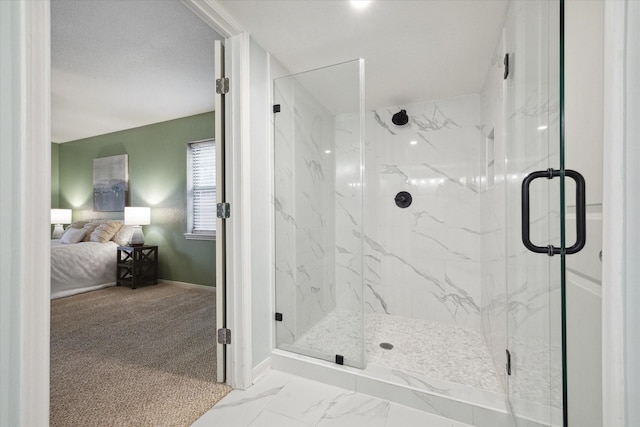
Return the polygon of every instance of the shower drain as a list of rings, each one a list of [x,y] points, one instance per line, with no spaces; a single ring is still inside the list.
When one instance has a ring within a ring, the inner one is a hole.
[[[385,342],[381,343],[380,342],[380,347],[386,350],[391,350],[393,347],[393,345],[389,343]]]

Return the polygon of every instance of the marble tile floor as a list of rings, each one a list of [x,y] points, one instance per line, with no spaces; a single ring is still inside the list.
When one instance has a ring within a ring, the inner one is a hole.
[[[469,425],[364,394],[351,391],[278,371],[271,370],[255,384],[247,390],[234,390],[194,423],[191,427],[212,427],[217,426],[236,427],[393,427],[470,427]]]

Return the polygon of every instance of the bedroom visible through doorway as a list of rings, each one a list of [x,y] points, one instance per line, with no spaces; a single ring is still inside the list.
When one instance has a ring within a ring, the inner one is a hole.
[[[87,190],[91,185],[91,163],[93,159],[123,154],[129,155],[130,197],[127,206],[149,206],[151,211],[151,224],[144,226],[145,242],[159,247],[159,285],[139,288],[108,288],[102,293],[127,291],[132,297],[159,287],[169,286],[188,293],[189,284],[208,288],[208,304],[198,310],[218,313],[218,320],[208,319],[211,335],[193,334],[193,348],[199,348],[199,338],[220,349],[208,354],[214,359],[204,358],[202,369],[211,368],[216,372],[209,382],[224,382],[224,346],[217,344],[217,327],[224,327],[224,305],[214,303],[216,295],[225,294],[220,284],[225,272],[212,261],[216,256],[224,262],[224,239],[217,243],[213,239],[194,241],[186,239],[186,142],[209,138],[222,141],[224,118],[222,108],[215,103],[215,67],[224,66],[214,59],[214,48],[223,39],[180,1],[163,2],[129,1],[126,5],[112,0],[98,0],[89,4],[68,0],[52,0],[51,5],[52,184],[51,207],[73,209],[73,221],[98,218],[121,221],[123,212],[93,212],[91,198]],[[53,347],[56,341],[57,321],[51,314],[52,373],[56,362]],[[52,374],[51,390],[60,390]],[[64,303],[64,299],[52,301],[52,306]],[[122,346],[119,340],[113,347]],[[224,163],[224,154],[218,158]]]

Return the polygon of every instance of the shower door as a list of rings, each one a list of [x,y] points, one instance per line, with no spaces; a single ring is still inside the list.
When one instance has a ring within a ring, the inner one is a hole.
[[[362,281],[362,207],[363,109],[364,61],[356,60],[274,80],[274,191],[273,200],[275,212],[275,304],[276,344],[278,348],[340,364],[363,368],[364,364]]]
[[[564,262],[566,251],[564,239],[564,189],[563,102],[562,1],[512,1],[505,24],[505,52],[509,54],[509,71],[505,78],[504,91],[506,146],[506,167],[507,305],[506,309],[508,346],[506,353],[509,403],[517,426],[526,425],[562,426],[566,424],[566,391],[564,321]]]

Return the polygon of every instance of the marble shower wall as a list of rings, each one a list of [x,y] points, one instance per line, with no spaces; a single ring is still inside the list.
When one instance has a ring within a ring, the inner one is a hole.
[[[524,176],[534,170],[558,169],[560,164],[559,141],[559,79],[549,77],[559,75],[559,9],[551,2],[534,2],[520,1],[512,3],[507,19],[505,39],[507,49],[516,52],[514,69],[526,70],[526,73],[515,74],[507,87],[506,105],[508,111],[514,112],[506,118],[507,138],[522,142],[507,146],[507,207],[514,206],[519,199],[519,182],[509,177],[518,177],[520,182]],[[508,315],[509,349],[520,361],[509,381],[513,410],[517,417],[547,420],[551,412],[551,424],[561,417],[562,391],[561,328],[561,301],[560,296],[561,260],[559,256],[550,257],[530,252],[514,239],[509,239],[507,245]],[[550,181],[544,180],[531,188],[531,240],[542,246],[547,244],[560,245],[559,178]],[[507,209],[507,233],[516,236],[521,226],[520,216],[516,209]],[[523,35],[522,28],[530,29]]]
[[[336,295],[337,309],[362,314],[363,310],[363,249],[362,238],[363,216],[363,176],[362,172],[363,146],[361,142],[360,118],[359,114],[344,114],[336,117],[335,137],[336,141],[335,157],[336,167],[335,212],[335,225]]]
[[[556,80],[548,77],[557,74],[559,53],[547,51],[557,45],[558,40],[549,37],[558,19],[553,3],[541,2],[513,1],[506,18],[502,37],[499,41],[482,92],[482,132],[487,150],[482,159],[483,171],[481,203],[482,221],[482,328],[500,379],[505,390],[508,384],[511,404],[516,416],[543,420],[549,417],[549,408],[558,408],[562,377],[558,354],[559,297],[558,293],[560,269],[559,258],[529,252],[521,242],[521,183],[530,172],[559,166],[558,91]],[[558,181],[539,180],[531,188],[531,236],[535,244],[559,243],[559,209],[551,200],[559,200]],[[509,349],[513,360],[512,375],[507,377],[504,369],[505,349]],[[504,53],[510,53],[511,73],[504,80]]]
[[[364,302],[366,311],[431,320],[480,329],[480,250],[481,246],[479,156],[482,141],[480,107],[480,96],[476,94],[428,102],[378,109],[367,115],[365,170]],[[393,197],[400,191],[410,192],[414,202],[407,208],[397,208]],[[409,124],[400,127],[391,123],[392,115],[401,108],[407,110]],[[338,290],[344,279],[338,274]]]
[[[275,87],[275,102],[281,104],[281,112],[275,117],[275,155],[274,166],[275,182],[273,203],[275,208],[275,231],[276,311],[283,314],[283,322],[276,322],[278,346],[294,343],[300,336],[335,307],[334,204],[335,168],[332,156],[327,155],[325,151],[334,151],[334,116],[321,105],[293,76],[276,80]]]
[[[506,390],[506,374],[504,368],[505,351],[508,347],[507,336],[507,317],[506,246],[506,203],[505,160],[506,156],[503,89],[503,71],[504,42],[501,36],[494,53],[481,95],[482,109],[482,137],[485,149],[481,154],[481,185],[483,189],[481,196],[481,222],[482,236],[481,240],[482,266],[482,302],[481,309],[483,333],[504,390]]]

